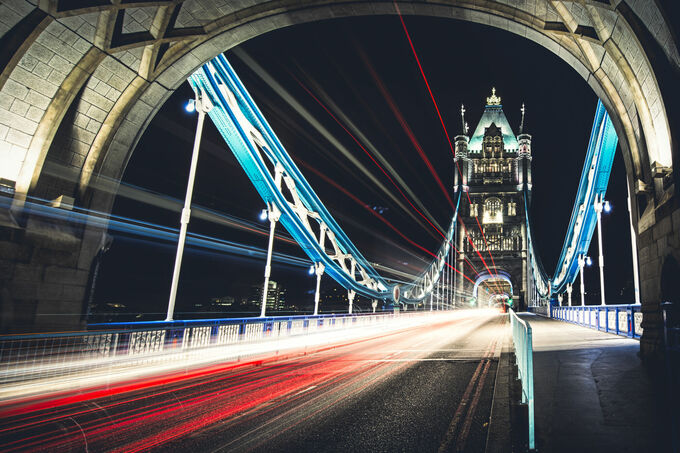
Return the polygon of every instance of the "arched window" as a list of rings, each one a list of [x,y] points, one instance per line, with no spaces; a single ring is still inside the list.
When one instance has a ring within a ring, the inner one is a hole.
[[[502,204],[500,199],[495,197],[491,197],[485,200],[484,205],[483,223],[502,223],[503,219]]]

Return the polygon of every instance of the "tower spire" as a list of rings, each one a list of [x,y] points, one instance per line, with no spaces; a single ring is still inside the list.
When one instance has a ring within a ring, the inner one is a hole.
[[[525,105],[523,102],[521,109],[521,122],[519,128],[519,133],[522,134],[523,132],[524,123],[525,113]]]
[[[460,109],[461,114],[462,126],[463,131],[463,135],[466,135],[467,133],[467,123],[465,122],[464,115],[465,111],[466,111],[463,104],[461,104],[461,111]]]

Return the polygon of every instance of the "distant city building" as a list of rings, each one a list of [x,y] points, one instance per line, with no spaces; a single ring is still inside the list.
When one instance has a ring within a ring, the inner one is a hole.
[[[282,310],[285,306],[285,287],[276,281],[270,280],[269,282],[267,294],[266,305],[267,310]],[[252,285],[250,295],[248,298],[248,304],[259,306],[261,306],[262,300],[263,284]]]
[[[349,302],[347,290],[338,286],[334,287],[324,291],[320,294],[320,310],[326,311],[331,310],[336,310],[347,309]]]
[[[228,308],[233,306],[237,303],[236,302],[235,298],[232,296],[222,296],[224,297],[220,297],[211,299],[211,304],[216,308]]]

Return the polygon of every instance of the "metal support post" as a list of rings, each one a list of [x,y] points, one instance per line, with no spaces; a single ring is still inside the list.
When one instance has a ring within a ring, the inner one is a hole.
[[[195,177],[205,115],[214,107],[208,98],[200,93],[196,93],[196,97],[193,104],[198,114],[198,119],[196,129],[190,169],[184,206],[181,214],[180,225],[180,230],[169,298],[166,321],[172,321],[173,319],[180,273],[187,230],[190,219],[191,212],[190,208],[192,199]]]
[[[579,268],[580,276],[580,280],[581,302],[581,306],[585,306],[585,293],[584,276],[584,272],[585,258],[582,254],[578,259]]]
[[[600,287],[601,297],[601,305],[605,305],[605,298],[604,275],[604,261],[603,250],[602,227],[601,223],[602,218],[601,216],[603,208],[604,203],[603,198],[603,194],[598,197],[596,195],[596,199],[594,204],[597,215],[598,242],[599,258]]]
[[[265,317],[267,297],[268,297],[268,286],[271,273],[271,261],[273,249],[273,245],[275,234],[275,226],[280,217],[280,212],[276,206],[269,202],[267,211],[267,215],[270,222],[270,228],[266,263],[264,276],[265,278],[264,283],[260,317]],[[277,172],[277,177],[280,181],[280,173]]]
[[[638,267],[638,260],[636,238],[636,234],[633,223],[633,216],[631,207],[630,188],[626,183],[628,193],[627,200],[630,222],[631,246],[633,269],[634,290],[635,304],[640,304],[639,272]]]
[[[347,313],[352,314],[353,310],[353,302],[356,295],[356,292],[353,290],[348,290],[349,309]]]
[[[567,284],[568,303],[569,306],[572,306],[572,290],[573,292],[572,284]]]
[[[315,297],[314,299],[315,303],[314,311],[313,315],[318,315],[318,308],[320,296],[320,288],[321,278],[324,272],[325,268],[324,264],[320,263],[315,263],[315,273],[317,277]]]

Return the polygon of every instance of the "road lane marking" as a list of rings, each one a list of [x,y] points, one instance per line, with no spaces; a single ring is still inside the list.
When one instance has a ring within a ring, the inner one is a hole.
[[[313,389],[317,387],[317,385],[313,385],[296,393],[293,395],[298,395],[304,393]]]

